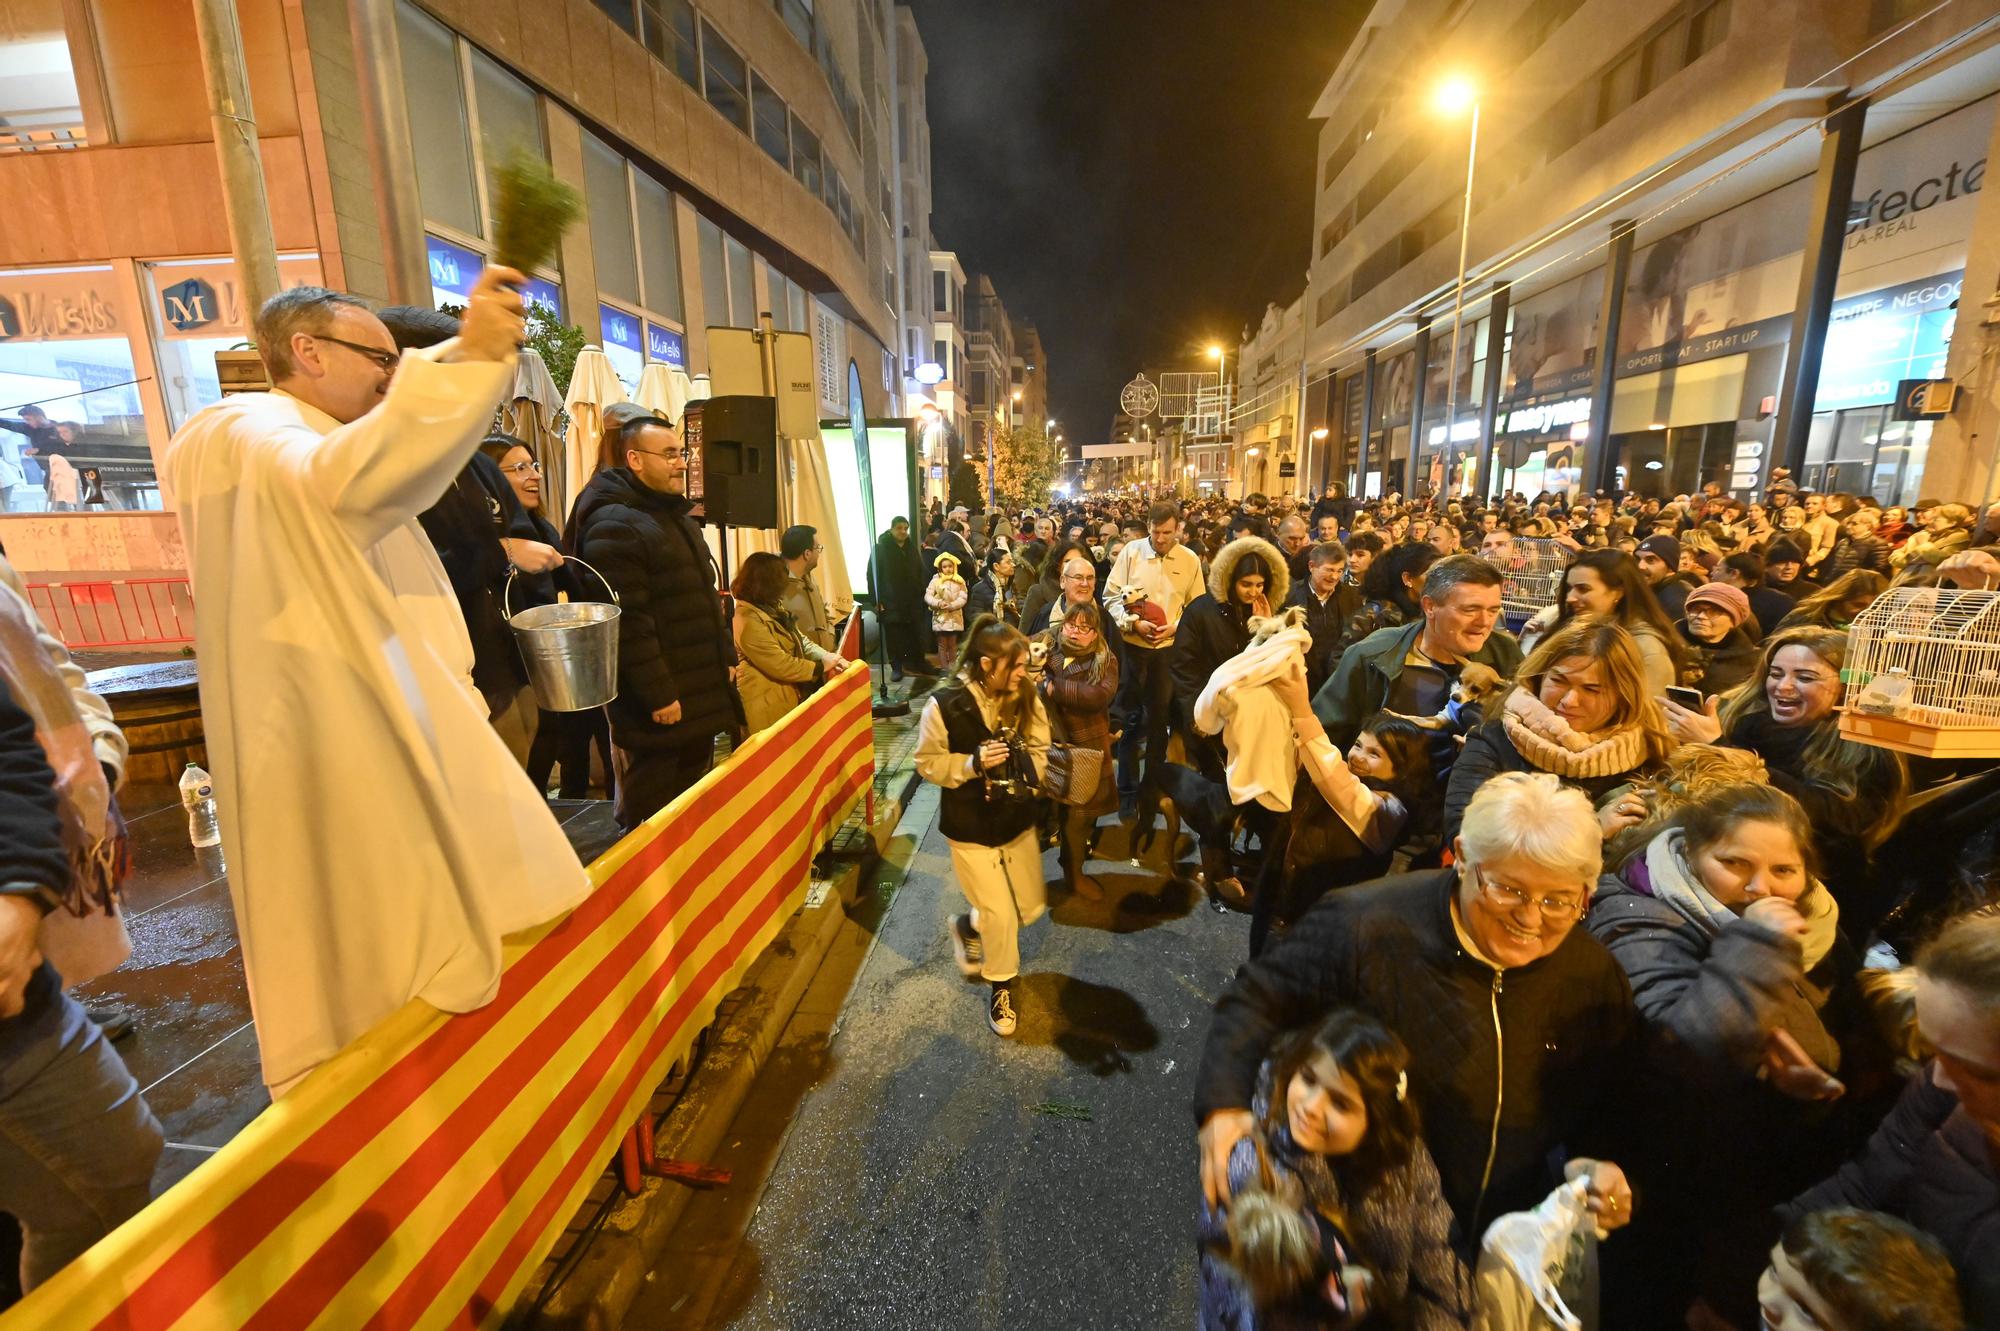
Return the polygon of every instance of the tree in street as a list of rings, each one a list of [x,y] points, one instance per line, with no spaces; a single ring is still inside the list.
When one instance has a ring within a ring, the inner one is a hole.
[[[1015,429],[1001,429],[995,432],[991,445],[994,458],[993,484],[997,502],[1006,509],[1041,508],[1048,506],[1063,460],[1062,449],[1038,426],[1030,425]]]

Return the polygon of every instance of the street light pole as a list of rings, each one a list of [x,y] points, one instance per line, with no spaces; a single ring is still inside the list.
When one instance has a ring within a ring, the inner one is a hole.
[[[1444,486],[1448,497],[1453,479],[1456,410],[1457,366],[1461,337],[1469,241],[1469,229],[1473,195],[1480,110],[1479,101],[1473,100],[1471,107],[1470,131],[1461,224],[1461,240],[1454,297],[1454,308],[1447,388],[1447,411],[1445,416],[1444,465]]]

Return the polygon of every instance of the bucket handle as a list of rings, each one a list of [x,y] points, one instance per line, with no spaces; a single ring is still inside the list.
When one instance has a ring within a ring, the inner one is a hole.
[[[620,599],[614,587],[593,567],[575,555],[565,555],[564,562],[580,565],[593,575],[606,589],[614,606],[620,605]],[[511,623],[512,617],[510,600],[512,583],[521,571],[518,567],[510,566],[509,574],[503,590],[503,618]]]

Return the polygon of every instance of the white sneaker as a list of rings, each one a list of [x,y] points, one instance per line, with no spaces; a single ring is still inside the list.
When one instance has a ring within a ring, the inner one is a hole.
[[[1013,1035],[1017,1025],[1017,1019],[1012,1002],[1011,985],[1002,983],[992,986],[987,1020],[990,1028],[998,1035],[1005,1037]]]
[[[961,973],[968,979],[977,978],[983,966],[983,945],[979,935],[971,927],[969,915],[960,914],[952,917],[949,928],[954,954]]]

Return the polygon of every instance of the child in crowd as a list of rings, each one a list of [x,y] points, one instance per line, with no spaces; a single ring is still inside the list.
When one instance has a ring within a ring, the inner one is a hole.
[[[1204,1206],[1200,1226],[1200,1325],[1203,1331],[1271,1331],[1365,1324],[1436,1331],[1469,1325],[1471,1280],[1451,1244],[1452,1220],[1408,1090],[1408,1053],[1400,1040],[1363,1012],[1341,1008],[1310,1029],[1285,1036],[1261,1071],[1251,1107],[1258,1126],[1230,1155],[1232,1202],[1224,1215]]]
[[[1333,745],[1312,711],[1302,676],[1274,683],[1273,687],[1289,708],[1304,774],[1292,802],[1291,825],[1278,892],[1260,892],[1254,906],[1250,955],[1257,956],[1273,932],[1285,929],[1330,890],[1372,880],[1389,871],[1393,853],[1408,826],[1435,826],[1443,803],[1430,758],[1430,734],[1412,720],[1381,712],[1366,719],[1345,758]]]
[[[1966,1326],[1953,1266],[1936,1240],[1900,1220],[1879,1213],[1843,1208],[1805,1214],[1795,1219],[1771,1251],[1770,1262],[1757,1287],[1764,1331],[1962,1331]]]
[[[937,557],[935,574],[925,590],[925,601],[932,609],[932,626],[938,647],[938,656],[941,667],[949,671],[957,658],[959,636],[964,628],[964,616],[970,589],[958,570],[958,558],[947,551]]]

